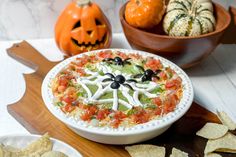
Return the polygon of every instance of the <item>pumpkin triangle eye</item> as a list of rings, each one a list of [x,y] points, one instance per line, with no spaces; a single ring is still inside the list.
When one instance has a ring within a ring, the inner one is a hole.
[[[79,21],[74,25],[73,29],[80,27],[81,27],[81,22]]]
[[[97,25],[102,25],[102,23],[97,19],[95,19],[96,26]]]
[[[92,35],[90,34],[94,31],[87,31],[87,34],[90,35]]]

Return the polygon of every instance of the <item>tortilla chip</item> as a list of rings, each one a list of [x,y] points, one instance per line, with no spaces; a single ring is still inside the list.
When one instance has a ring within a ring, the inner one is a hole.
[[[4,153],[3,149],[3,145],[1,143],[0,146],[0,157],[3,157]]]
[[[20,150],[14,147],[10,146],[6,146],[2,144],[0,144],[0,157],[18,157],[17,153],[20,151]]]
[[[215,153],[210,153],[208,154],[207,154],[203,157],[223,157],[219,154]]]
[[[174,149],[173,147],[172,152],[170,156],[171,157],[188,157],[188,153],[187,153],[175,148]]]
[[[18,155],[26,156],[33,155],[39,155],[37,154],[41,155],[44,154],[44,153],[52,150],[53,145],[48,134],[46,134],[44,135],[36,141],[35,141],[30,144],[25,148],[20,151]]]
[[[68,157],[68,156],[61,152],[55,151],[50,151],[45,153],[40,157]]]
[[[2,148],[6,151],[13,152],[19,152],[21,150],[12,146],[7,145]]]
[[[217,115],[220,120],[221,121],[223,125],[227,126],[229,130],[235,130],[236,128],[236,123],[234,123],[234,121],[227,115],[228,114],[223,111],[219,112],[217,110]]]
[[[203,137],[207,139],[216,139],[224,136],[228,131],[228,127],[224,125],[215,123],[207,123],[195,134],[202,137]]]
[[[205,148],[204,153],[207,154],[215,151],[217,152],[221,152],[236,153],[236,136],[228,132],[226,135],[220,138],[212,140],[208,140],[208,141]]]
[[[161,147],[153,145],[135,145],[131,146],[126,146],[125,148],[129,153],[131,156],[132,157],[165,157],[165,147]]]

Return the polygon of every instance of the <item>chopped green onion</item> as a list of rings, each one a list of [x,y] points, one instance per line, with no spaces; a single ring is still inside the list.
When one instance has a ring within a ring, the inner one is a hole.
[[[64,106],[65,105],[61,102],[57,102],[56,105],[60,107]]]

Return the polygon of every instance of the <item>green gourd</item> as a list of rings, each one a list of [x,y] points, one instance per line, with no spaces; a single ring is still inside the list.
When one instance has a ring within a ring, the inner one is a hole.
[[[197,36],[208,33],[213,32],[215,29],[216,21],[214,16],[213,9],[212,1],[210,0],[170,0],[168,4],[166,14],[164,18],[163,25],[164,31],[170,36]]]

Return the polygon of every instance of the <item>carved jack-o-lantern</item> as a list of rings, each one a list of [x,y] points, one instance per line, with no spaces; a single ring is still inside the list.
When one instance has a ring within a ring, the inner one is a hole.
[[[109,22],[99,7],[99,6],[94,3],[90,2],[90,0],[75,0],[69,4],[60,16],[56,24],[55,29],[55,39],[58,46],[65,54],[70,56],[73,55],[88,51],[93,50],[104,48],[108,48],[110,46],[112,37],[111,32],[111,27]]]

